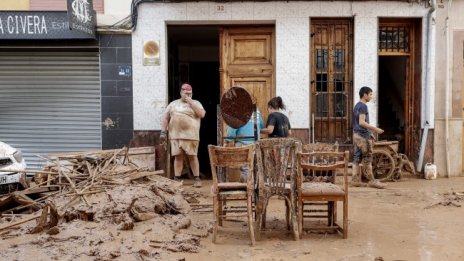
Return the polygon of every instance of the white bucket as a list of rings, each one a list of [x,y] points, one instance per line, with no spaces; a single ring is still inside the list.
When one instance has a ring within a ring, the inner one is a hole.
[[[431,163],[427,163],[425,166],[424,171],[424,178],[429,180],[436,179],[437,177],[437,170],[436,165]]]

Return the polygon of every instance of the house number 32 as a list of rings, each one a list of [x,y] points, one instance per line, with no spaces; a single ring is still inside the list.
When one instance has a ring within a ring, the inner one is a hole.
[[[221,13],[225,12],[225,6],[223,5],[217,5],[216,8],[216,12]]]

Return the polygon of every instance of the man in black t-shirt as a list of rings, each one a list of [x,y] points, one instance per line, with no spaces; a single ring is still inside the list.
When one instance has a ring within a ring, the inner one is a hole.
[[[372,89],[368,87],[362,87],[359,92],[360,100],[355,106],[353,110],[353,132],[354,151],[353,158],[352,179],[351,186],[357,187],[366,186],[366,184],[362,182],[359,164],[362,160],[364,169],[367,170],[364,173],[369,181],[367,185],[376,188],[383,188],[386,186],[374,178],[372,164],[372,153],[373,143],[372,132],[379,134],[385,132],[381,129],[369,124],[369,117],[368,108],[366,104],[368,102],[372,99],[373,95]]]

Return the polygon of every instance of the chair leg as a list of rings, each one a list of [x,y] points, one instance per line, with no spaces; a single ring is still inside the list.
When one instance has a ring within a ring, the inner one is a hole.
[[[219,214],[218,203],[218,196],[214,196],[213,198],[213,202],[214,220],[213,228],[212,241],[214,243],[216,243],[216,239],[218,230]]]
[[[290,230],[290,212],[289,205],[287,201],[288,200],[285,200],[286,214],[285,218],[286,217],[287,230]]]
[[[337,223],[337,201],[334,201],[333,206],[333,214],[334,212],[333,217],[333,222],[336,223]]]
[[[295,205],[295,201],[292,193],[288,199],[289,211],[289,215],[291,218],[291,225],[295,241],[298,241],[300,237],[299,236],[299,229],[297,217],[297,210]]]
[[[328,204],[327,208],[328,207],[327,213],[328,221],[327,219],[328,223],[327,224],[328,226],[332,226],[333,224],[334,218],[333,220],[334,210],[334,203],[333,201],[329,201]]]
[[[302,238],[303,234],[303,203],[302,199],[298,199],[298,205],[297,203],[298,211],[298,228],[300,240]]]
[[[343,202],[343,238],[345,238],[345,240],[348,236],[348,202],[346,198]]]
[[[225,199],[223,203],[223,200],[218,200],[218,214],[219,212],[218,219],[218,225],[222,227],[223,225],[223,220],[226,214],[226,212],[224,210],[224,205],[226,204]]]
[[[255,236],[256,240],[260,240],[261,236],[261,229],[262,219],[261,221],[262,215],[262,208],[263,200],[260,198],[256,198],[255,196],[255,229]]]
[[[292,215],[292,228],[295,242],[296,240],[297,242],[300,238],[299,233],[299,229],[297,216],[295,212],[296,211],[292,211],[294,212]]]
[[[247,204],[248,220],[249,234],[250,232],[251,245],[254,246],[255,244],[254,228],[253,223],[253,219],[252,202],[251,195],[248,195],[247,200]]]
[[[260,240],[261,238],[261,233],[262,219],[262,215],[260,214],[256,214],[256,240]]]
[[[266,216],[267,210],[268,200],[269,200],[267,197],[266,199],[263,206],[262,221],[261,219],[262,224],[261,225],[263,229],[266,228]]]

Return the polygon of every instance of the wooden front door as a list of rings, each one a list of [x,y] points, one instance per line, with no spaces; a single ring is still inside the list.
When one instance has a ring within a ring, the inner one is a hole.
[[[353,98],[352,93],[352,84],[353,48],[352,41],[353,37],[352,28],[352,20],[348,19],[342,19],[325,20],[313,19],[311,26],[311,112],[311,136],[312,141],[321,142],[328,142],[351,143],[351,118],[352,102]]]
[[[275,75],[274,71],[275,59],[275,38],[274,27],[264,26],[262,27],[224,27],[220,29],[220,67],[221,89],[221,95],[230,88],[236,86],[245,88],[256,100],[264,121],[266,122],[268,113],[267,110],[267,103],[275,94]]]

